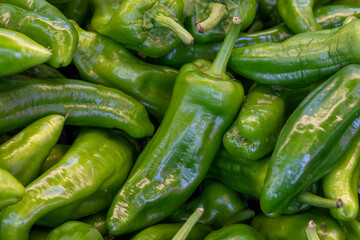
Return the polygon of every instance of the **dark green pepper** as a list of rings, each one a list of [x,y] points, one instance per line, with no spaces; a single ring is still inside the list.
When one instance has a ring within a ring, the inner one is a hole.
[[[316,227],[317,232],[321,237],[321,239],[328,240],[345,240],[345,234],[342,229],[340,225],[325,211],[318,209],[310,209],[309,211],[289,216],[284,215],[276,217],[268,217],[264,215],[259,215],[255,217],[251,224],[254,228],[262,234],[266,239],[273,240],[281,240],[285,239],[298,240],[308,240],[306,233],[306,228],[311,220],[313,220],[317,226]]]
[[[23,185],[8,172],[5,170],[0,168],[0,209],[2,209],[8,206],[16,203],[20,201],[24,194],[25,190]]]
[[[234,224],[236,225],[232,225],[224,227],[216,231],[214,231],[207,235],[204,239],[205,240],[220,240],[218,239],[225,240],[265,240],[265,239],[260,233],[250,226],[245,224]]]
[[[360,6],[360,2],[357,0],[336,0],[331,3],[334,5],[347,5]]]
[[[63,157],[70,147],[70,145],[68,145],[56,144],[51,150],[40,170],[40,174],[42,174],[45,172],[54,165]]]
[[[106,228],[106,216],[107,212],[105,210],[104,212],[98,213],[79,220],[80,221],[90,225],[97,229],[101,234],[102,236],[106,236],[108,232]]]
[[[328,30],[298,34],[288,39],[281,43],[266,43],[234,49],[229,61],[229,66],[237,73],[247,78],[259,83],[271,85],[278,85],[296,88],[308,86],[315,82],[330,76],[341,69],[343,67],[352,63],[360,63],[360,20],[355,20],[341,27]]]
[[[78,37],[76,30],[64,15],[55,7],[44,0],[0,0],[0,26],[21,32],[45,47],[48,47],[53,54],[48,63],[52,66],[56,68],[70,64],[77,45]]]
[[[9,76],[4,77],[3,79],[18,79],[25,78],[23,79],[36,78],[65,78],[58,70],[49,66],[45,64],[41,64],[34,67],[28,69],[18,74],[14,74]]]
[[[330,5],[328,6],[324,6],[319,8],[315,10],[314,14],[315,14],[316,21],[323,26],[323,27],[328,29],[342,26],[346,18],[346,17],[353,16],[360,18],[360,6],[342,5]]]
[[[32,182],[37,177],[44,162],[51,150],[58,140],[64,125],[66,118],[60,115],[49,115],[38,120],[28,126],[9,140],[0,146],[0,167],[8,171],[25,186]]]
[[[75,65],[84,79],[91,82],[104,85],[118,89],[133,97],[145,105],[149,112],[159,118],[163,117],[169,104],[173,87],[178,71],[168,67],[150,64],[143,61],[134,56],[124,47],[120,44],[113,41],[113,40],[99,34],[85,31],[75,25],[79,33],[79,40],[78,47],[74,56],[74,61]]]
[[[227,61],[241,27],[239,18],[234,18],[235,23],[232,27],[218,55],[212,64],[206,60],[198,60],[182,67],[176,80],[170,104],[163,121],[155,134],[138,158],[135,165],[130,174],[129,178],[115,198],[109,210],[107,221],[107,227],[111,235],[118,235],[138,230],[160,221],[168,216],[182,205],[192,194],[205,176],[213,158],[221,144],[221,138],[232,122],[239,109],[243,99],[243,87],[226,74]]]
[[[76,221],[69,221],[56,228],[51,231],[47,238],[47,240],[103,240],[103,238],[99,231],[95,228],[85,223],[80,222]]]
[[[87,20],[90,14],[90,0],[72,0],[67,4],[65,5],[62,11],[65,17],[74,21],[81,26],[83,26]]]
[[[0,28],[0,60],[1,64],[0,77],[22,72],[23,71],[29,68],[45,62],[49,60],[52,55],[52,53],[48,50],[29,38],[21,33],[6,29]]]
[[[313,183],[317,181],[331,171],[341,158],[360,132],[360,65],[349,65],[338,72],[310,93],[292,114],[284,126],[280,134],[272,155],[268,172],[260,199],[261,208],[265,214],[272,216],[277,216],[281,214],[283,210],[287,208],[289,204],[296,195],[300,194]]]
[[[267,27],[272,27],[282,22],[282,20],[278,11],[277,4],[277,0],[258,0],[258,7],[257,12],[258,16],[262,21],[266,28]]]
[[[0,133],[7,132],[24,126],[44,116],[54,113],[65,115],[70,109],[71,111],[67,120],[67,124],[74,125],[83,125],[122,129],[134,137],[140,138],[152,134],[154,127],[150,121],[146,110],[143,105],[118,90],[103,86],[89,83],[77,80],[61,79],[28,79],[8,80],[2,79],[0,82],[0,118],[1,124],[0,129]]]
[[[103,211],[111,202],[114,196],[125,180],[132,165],[134,160],[135,150],[132,144],[126,138],[119,134],[102,129],[84,129],[77,138],[72,146],[61,160],[27,187],[24,195],[21,201],[5,209],[0,216],[0,239],[28,239],[30,228],[41,218],[48,218],[45,223],[49,225],[53,222],[61,223],[61,221],[82,217]]]

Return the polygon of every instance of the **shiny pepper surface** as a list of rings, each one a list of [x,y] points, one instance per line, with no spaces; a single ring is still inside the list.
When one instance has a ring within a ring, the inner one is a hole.
[[[250,226],[245,224],[235,224],[233,225],[227,226],[213,232],[206,236],[204,240],[255,240],[265,240],[265,239],[260,233]]]
[[[47,240],[103,240],[103,238],[99,231],[95,228],[85,223],[80,222],[76,221],[70,221],[65,223],[51,231],[47,238]]]
[[[163,121],[156,133],[140,155],[128,179],[114,200],[108,212],[107,227],[111,235],[119,235],[135,231],[156,223],[168,216],[182,205],[193,193],[204,177],[218,148],[221,144],[221,139],[226,130],[230,125],[239,109],[243,98],[243,87],[226,74],[227,61],[240,29],[240,24],[234,24],[213,64],[205,60],[198,60],[182,67],[176,80],[170,104]]]

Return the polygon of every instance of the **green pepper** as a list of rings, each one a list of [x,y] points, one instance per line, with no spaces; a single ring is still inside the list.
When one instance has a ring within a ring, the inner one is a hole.
[[[2,209],[8,206],[16,203],[21,200],[24,194],[25,190],[23,185],[8,172],[5,170],[0,168],[0,209]]]
[[[10,75],[2,78],[5,79],[18,79],[25,78],[23,79],[36,78],[65,78],[58,70],[49,66],[45,64],[41,64],[36,66],[35,66],[17,74]]]
[[[95,228],[85,223],[80,222],[76,221],[70,221],[65,223],[51,231],[47,238],[47,240],[103,240],[103,238],[99,231]]]
[[[29,236],[29,240],[46,240],[49,233],[54,229],[52,228],[45,228],[43,227],[39,228],[35,227],[31,229]]]
[[[251,224],[254,228],[262,234],[266,239],[277,240],[287,239],[296,240],[308,240],[305,229],[308,225],[309,221],[313,220],[315,222],[318,235],[322,237],[319,239],[330,240],[345,240],[345,234],[340,226],[326,211],[318,209],[310,209],[309,211],[289,216],[284,215],[276,217],[268,217],[264,215],[259,215],[255,217]]]
[[[324,6],[319,8],[314,11],[315,17],[317,22],[323,26],[323,27],[328,29],[342,26],[346,18],[346,17],[353,16],[360,18],[360,6],[342,5],[331,5],[327,6]]]
[[[151,114],[159,118],[163,117],[169,104],[173,87],[178,71],[168,67],[155,65],[147,63],[135,57],[124,47],[120,44],[113,41],[113,40],[99,34],[85,31],[75,25],[79,33],[79,40],[78,47],[74,56],[74,62],[82,77],[88,81],[118,89],[133,97],[145,105]]]
[[[52,66],[56,68],[70,64],[77,45],[78,37],[76,30],[63,14],[55,7],[43,0],[0,0],[0,27],[4,27],[21,32],[45,47],[48,47],[53,54],[48,63]]]
[[[344,221],[356,220],[355,219],[357,216],[359,211],[358,194],[358,184],[360,176],[360,134],[352,145],[334,169],[331,170],[322,180],[322,185],[324,190],[324,194],[327,198],[338,199],[340,198],[344,203],[344,207],[337,209],[331,209],[330,212],[332,216],[336,219]]]
[[[241,30],[247,29],[251,24],[255,18],[256,6],[256,0],[210,0],[196,0],[194,6],[194,10],[191,15],[185,21],[184,25],[189,32],[194,38],[194,42],[203,44],[207,43],[222,42],[226,35],[229,30],[233,17],[238,15],[243,21],[241,28]]]
[[[350,221],[338,221],[339,223],[342,227],[346,235],[346,240],[356,240],[360,239],[360,222],[357,220],[354,220]]]
[[[40,170],[40,174],[42,174],[45,172],[54,165],[63,157],[70,147],[70,145],[55,144],[53,148],[51,150]]]
[[[114,13],[111,19],[107,22],[106,17],[109,15],[105,14],[105,19],[99,18],[108,24],[99,24],[99,26],[92,21],[92,26],[97,32],[110,37],[119,43],[123,43],[126,47],[137,51],[147,56],[156,57],[163,56],[171,51],[182,41],[188,45],[193,44],[194,40],[187,30],[181,25],[184,21],[183,10],[183,4],[182,0],[163,0],[159,1],[145,0],[125,0]]]
[[[116,11],[120,6],[123,1],[124,0],[92,0],[91,2],[94,12],[91,19],[91,27],[95,30],[100,30],[104,28],[109,22],[115,13]]]
[[[52,53],[48,50],[29,38],[21,33],[6,29],[0,28],[0,60],[1,64],[0,77],[22,72],[23,71],[29,68],[45,62],[49,60],[52,55]]]
[[[84,25],[89,16],[90,10],[90,0],[72,0],[67,4],[65,5],[63,10],[62,11],[65,17],[66,17],[73,20],[82,27]]]
[[[336,0],[331,3],[333,5],[347,5],[360,6],[360,2],[357,0]]]
[[[349,65],[338,72],[310,93],[292,114],[284,126],[280,134],[271,158],[270,165],[260,199],[261,208],[265,214],[272,216],[277,216],[281,214],[283,210],[287,208],[289,204],[295,196],[301,193],[313,183],[319,180],[333,169],[360,132],[360,65]]]
[[[313,31],[317,31],[323,29],[321,25],[317,22],[315,18],[313,9],[315,0],[277,0],[277,5],[279,13],[282,19],[286,24],[293,32],[297,34],[299,33]]]
[[[277,25],[281,23],[283,21],[282,20],[278,11],[277,4],[277,0],[259,0],[258,3],[258,7],[257,12],[258,16],[262,21],[266,28],[267,27],[272,27]]]
[[[6,170],[10,173],[25,186],[32,182],[37,177],[44,162],[51,150],[58,140],[64,125],[66,118],[60,115],[49,115],[38,120],[28,126],[9,140],[0,146],[0,167]]]
[[[255,229],[248,225],[244,224],[234,224],[236,225],[232,225],[224,227],[218,230],[212,232],[205,237],[204,240],[220,240],[218,239],[225,240],[265,240],[265,238],[258,232]]]
[[[108,231],[106,228],[106,215],[107,213],[108,212],[104,211],[103,212],[95,214],[79,220],[80,221],[90,225],[97,229],[101,234],[103,236],[107,235]]]
[[[281,43],[266,43],[234,49],[229,61],[229,65],[234,71],[243,76],[256,82],[269,85],[277,85],[291,87],[295,88],[308,86],[315,82],[330,76],[341,69],[343,67],[352,63],[360,63],[360,20],[355,20],[341,27],[328,30],[298,34],[288,39]]]
[[[243,87],[226,74],[227,61],[241,27],[239,18],[234,18],[235,24],[233,24],[218,55],[212,64],[206,60],[198,60],[182,67],[176,80],[169,107],[161,124],[157,131],[138,158],[127,181],[116,196],[108,212],[107,225],[110,234],[117,235],[135,231],[156,223],[168,216],[182,205],[192,194],[205,176],[213,158],[221,143],[221,138],[232,122],[239,109],[243,99]]]
[[[133,145],[125,138],[120,134],[101,129],[86,129],[80,133],[72,146],[61,160],[27,187],[24,195],[21,201],[5,209],[0,216],[0,239],[28,239],[29,232],[32,225],[40,219],[49,216],[47,223],[70,219],[73,217],[79,218],[99,212],[103,210],[110,204],[112,199],[125,180],[133,163],[135,151]],[[58,213],[51,216],[54,211]]]
[[[71,111],[67,120],[67,124],[105,127],[122,129],[134,137],[142,137],[151,135],[154,128],[143,105],[118,90],[77,80],[59,79],[26,79],[8,80],[2,79],[0,82],[0,133],[7,132],[24,126],[44,116],[54,113],[65,115],[70,109]]]
[[[200,195],[194,198],[179,209],[167,218],[166,221],[180,221],[187,220],[191,214],[195,211],[195,209],[200,207],[204,208],[204,215],[200,218],[199,222],[210,226],[215,229],[221,228],[222,227],[235,219],[244,221],[254,216],[254,212],[250,210],[245,210],[246,204],[242,198],[235,192],[219,182],[209,180],[202,184],[200,190]]]

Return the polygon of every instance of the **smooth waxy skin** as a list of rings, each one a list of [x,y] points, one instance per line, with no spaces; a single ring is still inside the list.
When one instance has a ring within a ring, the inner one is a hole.
[[[316,22],[313,10],[315,0],[277,0],[278,11],[282,19],[286,24],[293,32],[297,34],[305,32],[316,31],[321,30],[322,26]]]
[[[159,224],[151,226],[141,231],[131,238],[130,240],[169,240],[173,238],[183,225],[183,223],[175,223],[171,224]],[[203,240],[206,235],[212,231],[211,227],[208,226],[203,224],[196,224],[192,229],[186,239],[187,240]]]
[[[21,199],[25,192],[24,186],[15,178],[8,172],[5,170],[0,168],[0,209],[2,209],[8,206],[16,203],[21,200]]]
[[[54,165],[63,157],[70,147],[70,145],[55,144],[53,148],[51,150],[45,161],[40,170],[40,174],[42,174],[45,172]]]
[[[352,143],[360,131],[360,65],[349,65],[334,75],[310,93],[288,119],[281,132],[273,152],[268,172],[260,199],[261,208],[265,214],[276,216],[280,215],[287,207],[293,198],[302,192],[313,183],[319,180],[331,170],[335,166]]]
[[[324,6],[319,8],[314,11],[315,17],[317,22],[327,29],[338,27],[342,26],[346,18],[346,17],[353,16],[360,18],[360,6],[342,5],[330,5],[328,6]]]
[[[83,222],[92,226],[98,230],[101,234],[102,236],[106,236],[108,232],[106,228],[106,216],[107,212],[105,211],[103,212],[89,216],[80,220]]]
[[[23,71],[29,68],[45,62],[49,60],[52,55],[50,51],[45,48],[21,33],[6,29],[0,28],[0,64],[1,68],[0,73],[0,77],[22,72]]]
[[[89,199],[104,198],[107,194],[114,195],[125,180],[134,160],[134,150],[132,145],[123,137],[119,134],[112,133],[106,130],[98,129],[88,129],[81,132],[71,148],[61,160],[27,187],[24,195],[21,201],[3,211],[1,215],[0,236],[1,239],[28,239],[30,229],[35,222],[40,218],[53,211],[73,205],[75,205],[73,210],[80,211],[79,206]],[[64,217],[58,214],[52,218],[59,218]],[[89,211],[85,205],[85,211]]]
[[[286,216],[284,215],[276,217],[268,217],[264,215],[259,215],[255,217],[251,224],[256,230],[260,232],[266,239],[271,240],[289,239],[296,240],[308,240],[305,230],[308,225],[309,221],[312,220],[315,222],[318,235],[320,239],[329,240],[345,240],[345,234],[339,224],[325,211],[318,209],[313,208],[306,212],[297,214],[296,215]]]
[[[299,34],[288,39],[281,43],[266,43],[235,49],[233,51],[229,61],[229,65],[235,72],[256,82],[266,84],[270,84],[291,87],[295,88],[308,86],[315,82],[330,76],[345,66],[354,63],[360,63],[360,20],[355,20],[350,23],[338,28],[328,30],[324,30]]]
[[[341,199],[344,204],[342,208],[335,209],[331,209],[330,212],[333,217],[338,220],[344,221],[348,221],[355,220],[357,216],[359,211],[358,194],[358,185],[360,174],[360,134],[345,154],[344,156],[332,171],[327,174],[322,180],[322,183],[324,194],[327,198],[336,199]]]
[[[218,239],[227,240],[265,240],[265,238],[264,237],[260,235],[260,233],[250,226],[245,224],[234,224],[236,225],[232,225],[224,227],[218,230],[212,232],[203,239],[206,240],[220,240]]]
[[[51,231],[47,238],[47,240],[103,240],[103,238],[99,231],[95,228],[85,223],[80,222],[76,221],[69,221],[56,228]]]
[[[116,11],[120,6],[123,1],[124,0],[93,0],[92,3],[94,7],[94,12],[92,16],[91,23],[91,27],[98,31],[105,27],[109,22],[115,13]]]
[[[37,177],[44,162],[51,150],[58,140],[59,138],[65,122],[65,117],[61,115],[50,115],[35,121],[9,140],[0,146],[0,168],[4,169],[10,173],[25,186],[27,185]]]
[[[79,35],[79,40],[78,47],[74,56],[74,62],[81,75],[88,81],[95,83],[104,85],[118,89],[133,97],[145,105],[149,112],[159,118],[163,117],[169,104],[173,87],[178,71],[168,67],[155,65],[144,62],[131,54],[132,53],[120,44],[108,38],[96,33],[85,31],[78,27]]]
[[[44,0],[0,0],[0,26],[21,32],[50,50],[53,54],[48,63],[52,66],[56,68],[70,64],[77,45],[78,37],[76,30],[64,15],[56,8]]]
[[[139,138],[152,135],[154,128],[148,117],[147,111],[143,105],[118,90],[78,80],[60,79],[29,79],[7,80],[3,79],[0,83],[0,120],[2,124],[0,128],[0,133],[2,133],[22,127],[44,116],[54,113],[64,115],[71,110],[66,123],[71,125],[92,126],[121,129],[127,132],[131,136]]]

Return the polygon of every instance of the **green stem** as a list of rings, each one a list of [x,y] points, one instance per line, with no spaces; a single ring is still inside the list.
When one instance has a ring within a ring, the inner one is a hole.
[[[306,229],[306,233],[308,240],[320,240],[320,239],[316,231],[316,224],[312,221],[314,220],[311,220],[308,225]]]
[[[197,31],[201,33],[204,33],[212,29],[218,25],[218,24],[224,17],[227,13],[227,9],[225,5],[220,3],[215,3],[211,6],[212,10],[208,18],[204,21],[198,24],[197,25]]]
[[[194,43],[194,39],[190,33],[182,26],[171,18],[166,16],[162,14],[158,14],[155,18],[154,20],[157,25],[163,27],[168,28],[176,34],[182,41],[185,45],[191,45]]]
[[[206,71],[207,74],[220,77],[226,74],[226,67],[237,38],[241,29],[241,25],[242,21],[239,17],[234,17],[229,31],[225,38],[225,39],[220,49],[220,50],[208,71]]]
[[[189,17],[191,16],[193,11],[195,7],[195,2],[197,1],[193,0],[184,0],[184,9],[183,13],[185,17]]]
[[[197,208],[195,211],[188,219],[185,223],[176,234],[172,239],[173,240],[185,240],[190,232],[194,226],[198,221],[204,213],[204,209],[202,208]]]
[[[255,212],[253,210],[247,209],[245,210],[239,211],[231,215],[231,216],[224,224],[224,226],[226,226],[234,224],[241,222],[243,222],[249,219],[254,217],[255,216]]]
[[[324,208],[339,208],[343,206],[343,203],[341,199],[336,200],[324,198],[320,197],[309,192],[305,192],[303,193],[297,197],[298,201],[308,204],[312,206]]]

